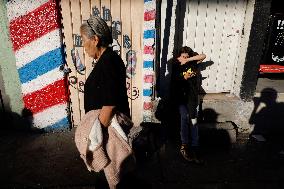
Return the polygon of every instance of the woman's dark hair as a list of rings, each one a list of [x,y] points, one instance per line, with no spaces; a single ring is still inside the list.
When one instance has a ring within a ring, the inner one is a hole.
[[[108,45],[112,43],[112,35],[110,29],[107,25],[107,23],[101,18],[96,16],[92,16],[81,25],[80,30],[89,38],[91,38],[95,36],[95,35],[100,39],[99,42],[98,47],[102,46],[104,47],[108,47]]]
[[[178,57],[183,53],[188,53],[189,57],[191,57],[197,54],[197,53],[193,51],[190,47],[186,46],[184,46],[180,48],[178,52],[177,57]]]

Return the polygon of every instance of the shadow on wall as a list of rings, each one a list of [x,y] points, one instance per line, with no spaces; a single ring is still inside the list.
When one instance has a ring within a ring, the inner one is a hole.
[[[17,113],[10,111],[5,111],[5,110],[0,114],[1,125],[0,129],[3,130],[17,132],[26,132],[39,133],[43,133],[43,130],[32,127],[33,117],[33,116],[32,112],[28,109],[24,108],[21,113],[21,115]]]
[[[187,1],[178,0],[176,6],[175,12],[172,11],[174,4],[172,0],[166,0],[167,4],[165,20],[165,24],[163,33],[164,33],[163,40],[163,46],[160,53],[161,55],[161,61],[160,66],[157,70],[158,75],[157,78],[157,96],[162,97],[162,98],[166,95],[165,92],[167,92],[167,86],[170,80],[171,72],[171,65],[169,65],[170,60],[167,60],[168,54],[172,54],[172,57],[176,57],[178,50],[182,47],[184,43],[183,34],[185,26],[184,27],[185,22],[184,21],[186,14]],[[215,62],[211,61],[207,61],[200,64],[200,71],[205,70],[209,66],[210,66]],[[174,37],[174,41],[170,41],[171,31],[171,26],[173,25],[175,26]],[[175,16],[175,23],[171,23],[171,19],[174,14]],[[206,78],[200,75],[200,83]],[[204,89],[200,88],[200,93],[205,93]],[[170,47],[173,42],[173,48],[171,53],[170,51]],[[195,51],[194,47],[190,47],[194,49]],[[202,52],[197,52],[200,53]]]
[[[210,60],[211,61],[205,61],[199,64],[198,68],[200,73],[198,76],[199,77],[198,80],[200,88],[199,89],[199,93],[203,94],[207,94],[206,93],[202,86],[202,81],[208,77],[203,77],[201,71],[205,70],[206,68],[214,64],[214,62]]]
[[[37,131],[36,129],[32,128],[32,126],[33,116],[31,111],[25,108],[22,111],[21,116],[17,113],[11,111],[10,106],[10,97],[6,94],[4,86],[4,82],[3,78],[1,74],[2,72],[0,66],[0,87],[1,91],[0,96],[0,123],[0,130],[4,130],[21,131]]]
[[[4,100],[5,99],[7,105],[8,104],[9,106],[9,100],[7,99],[3,98],[7,95],[5,95],[4,81],[3,79],[1,65],[0,68],[0,114],[1,114],[5,111]]]
[[[261,92],[261,96],[259,97],[255,97],[253,98],[254,104],[254,108],[251,114],[251,116],[249,120],[249,123],[254,125],[254,128],[251,134],[252,135],[260,135],[264,136],[267,140],[283,140],[284,128],[284,103],[282,102],[277,102],[278,93],[275,89],[271,88],[264,88]]]

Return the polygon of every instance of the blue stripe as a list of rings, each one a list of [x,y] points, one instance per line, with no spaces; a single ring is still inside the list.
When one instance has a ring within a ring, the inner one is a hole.
[[[153,61],[144,61],[143,66],[143,68],[153,68]]]
[[[61,47],[56,49],[55,49],[37,58],[29,63],[18,70],[20,78],[21,83],[25,83],[34,79],[41,75],[58,67],[63,64],[63,56]]]
[[[152,90],[150,89],[143,89],[143,96],[151,96],[152,94]]]
[[[43,130],[46,132],[51,132],[57,130],[68,130],[70,125],[69,122],[68,118],[66,117],[62,119],[61,120],[54,124],[44,128]]]
[[[155,38],[155,30],[145,30],[144,33],[144,39],[153,38]]]
[[[152,1],[153,0],[144,0],[144,4],[146,2]]]

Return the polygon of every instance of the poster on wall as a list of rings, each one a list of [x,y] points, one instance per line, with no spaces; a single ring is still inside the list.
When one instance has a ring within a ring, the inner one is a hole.
[[[266,47],[265,47],[263,60],[260,66],[260,73],[284,73],[284,14],[282,13],[276,13],[278,14],[271,15],[270,20],[269,27],[267,35],[266,43]]]

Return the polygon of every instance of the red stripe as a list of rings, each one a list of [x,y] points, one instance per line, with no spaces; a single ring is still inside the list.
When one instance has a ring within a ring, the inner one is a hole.
[[[154,10],[146,12],[144,14],[144,21],[147,21],[154,20],[156,15],[156,11]]]
[[[151,102],[144,102],[144,105],[143,106],[144,110],[149,110],[153,108],[153,103]]]
[[[145,75],[144,78],[144,82],[147,83],[153,83],[153,80],[154,76],[152,75]]]
[[[51,1],[44,4],[39,7],[33,11],[23,16],[11,21],[10,24],[10,32],[13,45],[13,47],[15,51],[27,44],[49,32],[59,27],[58,17],[56,7],[56,1],[52,0]]]
[[[152,54],[153,55],[154,54],[154,50],[153,47],[149,46],[144,46],[144,54]]]
[[[65,102],[67,102],[67,93],[66,84],[64,79],[60,80],[59,80],[52,84],[47,86],[44,88],[33,93],[27,95],[23,97],[24,103],[26,108],[30,110],[34,113],[40,112],[41,111],[49,107]]]

